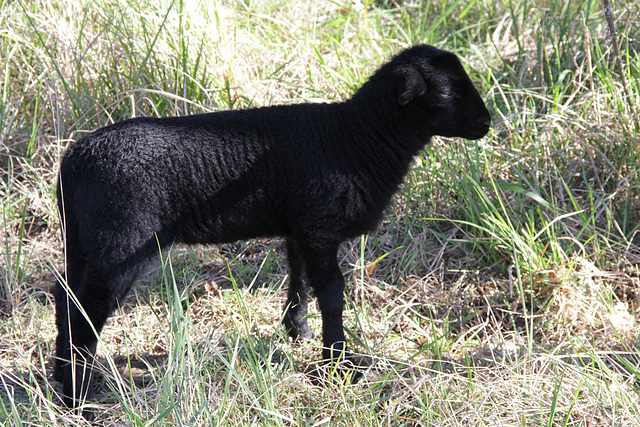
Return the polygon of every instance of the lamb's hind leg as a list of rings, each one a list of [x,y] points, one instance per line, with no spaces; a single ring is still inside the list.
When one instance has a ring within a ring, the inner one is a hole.
[[[78,260],[68,258],[67,277],[67,286],[59,284],[56,293],[58,336],[57,340],[55,378],[62,382],[64,404],[71,408],[77,407],[92,396],[91,382],[93,373],[93,365],[98,336],[112,311],[116,308],[118,300],[124,296],[135,280],[137,275],[136,269],[101,268],[91,265],[77,266]],[[91,420],[93,414],[84,410],[83,415]]]
[[[75,291],[68,286],[75,284],[77,287],[82,281],[82,277],[84,274],[84,265],[79,262],[81,256],[69,256],[67,261],[64,276],[57,281],[55,289],[56,323],[58,333],[56,343],[56,350],[54,362],[54,378],[60,382],[64,382],[64,376],[65,366],[70,359],[69,344],[69,300],[67,290],[70,290],[75,296]]]

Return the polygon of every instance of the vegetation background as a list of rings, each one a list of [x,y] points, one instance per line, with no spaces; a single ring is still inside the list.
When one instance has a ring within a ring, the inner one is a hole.
[[[283,103],[337,101],[347,98],[383,62],[403,47],[426,42],[458,54],[490,107],[495,124],[489,135],[479,142],[436,138],[418,159],[378,232],[346,243],[339,256],[348,281],[346,323],[351,349],[372,362],[359,383],[314,385],[305,374],[319,357],[319,339],[295,344],[285,338],[280,324],[287,270],[279,241],[257,240],[213,247],[175,248],[149,280],[142,283],[104,329],[98,355],[104,370],[95,404],[102,425],[246,425],[639,426],[640,214],[640,2],[587,0],[295,0],[0,0],[0,385],[0,421],[6,425],[86,425],[84,420],[58,406],[60,387],[51,377],[55,332],[52,286],[64,269],[54,192],[57,164],[66,146],[94,129],[129,117],[178,115]],[[319,334],[319,318],[310,319]]]

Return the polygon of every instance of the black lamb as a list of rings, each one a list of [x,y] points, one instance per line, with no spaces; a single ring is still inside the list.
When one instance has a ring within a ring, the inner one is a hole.
[[[159,251],[176,243],[219,243],[259,237],[285,237],[290,278],[283,322],[292,337],[311,337],[306,318],[309,288],[317,298],[322,317],[323,359],[334,361],[344,356],[345,340],[342,319],[344,279],[337,261],[337,250],[342,241],[374,230],[412,163],[413,157],[436,135],[477,139],[488,133],[492,118],[456,55],[427,45],[417,45],[402,52],[385,64],[346,102],[276,106],[179,117],[131,119],[102,128],[71,145],[61,161],[57,192],[66,256],[66,283],[58,283],[55,295],[58,333],[54,377],[62,382],[65,404],[72,408],[90,395],[90,382],[98,332],[148,264],[158,256]],[[78,304],[82,306],[93,326],[88,323]]]

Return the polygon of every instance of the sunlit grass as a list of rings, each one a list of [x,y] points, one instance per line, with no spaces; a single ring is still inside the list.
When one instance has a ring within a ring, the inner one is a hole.
[[[360,383],[316,385],[306,375],[319,358],[319,339],[292,344],[279,326],[287,276],[284,253],[278,242],[252,241],[212,248],[179,248],[165,255],[161,268],[133,294],[105,327],[97,357],[104,370],[94,404],[104,425],[547,425],[638,425],[638,349],[640,182],[638,129],[640,105],[639,4],[631,1],[616,2],[613,12],[622,61],[617,63],[600,1],[425,1],[327,2],[155,0],[114,2],[0,1],[0,219],[0,421],[14,425],[82,425],[86,422],[59,407],[59,386],[51,377],[55,330],[51,287],[63,268],[54,193],[57,164],[64,147],[94,129],[129,117],[174,115],[297,102],[330,102],[345,99],[388,57],[410,44],[426,42],[458,53],[485,99],[495,122],[489,136],[477,142],[436,138],[418,159],[377,233],[346,243],[339,255],[348,283],[345,323],[352,350],[372,363]],[[318,336],[321,320],[314,313],[309,322]]]

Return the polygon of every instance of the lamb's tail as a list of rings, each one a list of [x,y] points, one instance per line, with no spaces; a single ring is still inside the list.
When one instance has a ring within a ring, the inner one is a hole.
[[[80,250],[77,243],[79,231],[79,224],[73,206],[71,202],[74,198],[73,189],[74,185],[65,185],[63,173],[59,173],[56,191],[58,212],[64,251],[65,264],[67,264],[69,256],[69,249],[76,251]]]
[[[65,239],[69,225],[73,222],[70,217],[72,214],[72,210],[66,201],[72,200],[71,187],[64,186],[62,173],[59,173],[56,189],[57,204],[61,230],[63,239]]]

